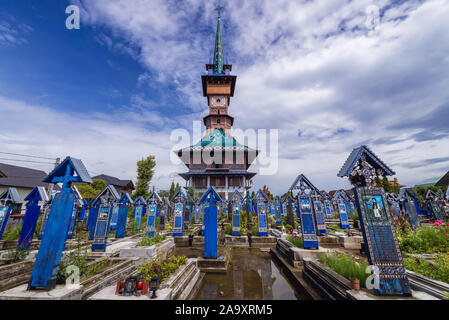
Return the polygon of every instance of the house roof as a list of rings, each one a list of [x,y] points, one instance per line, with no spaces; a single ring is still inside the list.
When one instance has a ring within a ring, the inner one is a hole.
[[[449,171],[438,181],[437,181],[435,185],[438,186],[449,186]]]
[[[442,178],[440,177],[432,177],[434,178],[429,178],[421,181],[414,186],[430,186],[434,185],[439,182]]]
[[[251,151],[258,152],[250,148],[237,142],[235,138],[227,134],[221,129],[216,129],[204,137],[196,144],[186,148],[177,151],[187,150],[198,151],[204,150],[209,151],[215,150],[234,151]]]
[[[32,169],[8,164],[0,163],[0,186],[9,187],[34,188],[37,186],[41,186],[48,187],[48,183],[41,182],[47,175],[47,173],[41,170]],[[56,184],[53,190],[58,190],[60,189]]]
[[[132,190],[134,190],[134,185],[132,180],[122,180],[115,177],[103,174],[93,177],[92,179],[98,179],[106,181],[109,184],[114,186],[123,187],[127,187],[131,189]]]

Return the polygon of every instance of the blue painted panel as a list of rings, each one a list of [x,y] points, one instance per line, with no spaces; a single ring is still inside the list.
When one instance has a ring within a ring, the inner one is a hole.
[[[205,210],[204,220],[205,228],[204,258],[217,258],[217,205],[209,205]]]
[[[72,212],[70,220],[69,227],[67,235],[67,239],[71,239],[74,237],[74,233],[76,225],[77,216],[78,208],[75,206],[74,205]]]
[[[56,195],[52,204],[44,234],[35,262],[29,287],[31,289],[44,288],[48,290],[53,288],[55,284],[61,257],[68,230],[70,219],[74,204],[75,197],[73,193],[69,192],[61,192]]]
[[[393,226],[390,209],[387,203],[383,189],[378,187],[372,188],[354,188],[354,192],[359,215],[360,222],[369,264],[376,266],[379,270],[379,286],[373,290],[376,295],[400,295],[411,296],[411,290],[396,236]]]
[[[95,228],[94,237],[92,247],[92,251],[106,251],[107,242],[112,209],[110,204],[101,204],[98,213],[97,222]]]
[[[12,206],[0,206],[0,239],[1,239],[5,229],[7,223],[10,215],[11,209],[12,211]]]
[[[183,217],[184,205],[181,203],[175,203],[174,219],[173,236],[182,236],[183,234]],[[204,217],[203,219],[203,225],[204,223]]]
[[[40,211],[40,206],[34,201],[33,204],[27,205],[27,209],[23,220],[22,229],[20,234],[17,249],[28,249],[30,248],[34,233],[39,215]]]
[[[115,237],[117,238],[121,238],[125,237],[125,233],[127,221],[128,211],[128,207],[124,204],[119,204],[119,209],[117,223],[116,233]]]
[[[89,213],[87,225],[87,228],[89,232],[89,240],[93,240],[95,228],[97,220],[98,215],[99,203],[96,203],[98,204],[94,206],[89,209]]]
[[[266,209],[265,204],[261,203],[260,202],[257,206],[258,222],[258,235],[261,236],[268,236],[267,222],[266,215]]]
[[[315,215],[317,231],[318,235],[325,235],[327,234],[326,223],[325,223],[323,211],[324,211],[324,207],[322,202],[318,200],[314,200],[316,201],[313,201]]]
[[[144,206],[142,205],[138,205],[135,207],[134,214],[135,220],[137,223],[137,230],[140,231],[141,229],[142,221],[144,213]]]
[[[275,207],[275,213],[276,223],[277,225],[281,225],[282,224],[281,215],[281,206],[278,202]]]
[[[319,247],[318,243],[318,239],[316,231],[315,221],[314,220],[312,206],[311,202],[311,198],[307,196],[300,196],[298,199],[299,204],[298,206],[300,211],[301,227],[302,232],[303,244],[304,248],[317,248]]]
[[[232,235],[235,236],[240,236],[241,232],[240,223],[240,206],[238,205],[233,205],[232,222]]]
[[[43,216],[43,218],[40,231],[38,236],[38,240],[42,240],[44,236],[45,232],[45,229],[47,224],[50,211],[51,207],[52,206],[45,206]]]
[[[324,202],[325,210],[326,217],[329,219],[332,219],[333,217],[333,208],[330,201],[329,200],[325,200]]]
[[[148,206],[148,217],[146,229],[146,235],[150,237],[152,237],[155,235],[156,227],[156,216],[157,206],[156,204],[152,204]]]
[[[119,209],[118,204],[114,204],[112,209],[112,213],[110,226],[110,230],[116,230],[117,226],[118,217],[118,213]]]
[[[341,229],[350,229],[350,227],[348,219],[347,208],[343,201],[339,200],[338,201],[338,206],[340,221]]]

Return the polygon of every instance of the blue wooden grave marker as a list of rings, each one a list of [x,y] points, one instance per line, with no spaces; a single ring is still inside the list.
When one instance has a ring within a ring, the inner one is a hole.
[[[73,205],[72,213],[70,218],[69,227],[67,235],[67,239],[73,239],[75,231],[78,214],[80,212],[83,205],[82,197],[75,185],[71,185],[71,189],[75,196],[74,207]]]
[[[199,202],[199,200],[198,198],[195,204],[195,224],[199,224],[200,223],[201,211],[201,206]]]
[[[116,232],[117,226],[119,209],[119,206],[117,201],[114,201],[112,204],[112,210],[111,217],[110,230],[115,230]]]
[[[340,198],[337,199],[337,203],[340,221],[340,225],[341,229],[350,229],[350,228],[347,211],[347,207],[345,204],[344,199],[340,197]]]
[[[0,240],[2,237],[9,218],[11,212],[16,204],[21,202],[20,197],[18,193],[16,188],[12,187],[11,187],[6,190],[0,195]]]
[[[147,199],[148,212],[148,216],[146,230],[146,235],[150,237],[154,237],[156,230],[156,222],[157,212],[159,211],[159,207],[162,201],[158,194],[154,191]]]
[[[142,224],[142,221],[144,217],[146,208],[145,203],[145,199],[141,196],[139,196],[134,202],[134,218],[137,223],[137,230],[140,232]]]
[[[40,207],[39,202],[48,202],[49,199],[44,187],[39,186],[34,188],[28,196],[23,200],[28,201],[26,205],[27,208],[24,217],[20,234],[17,249],[29,249],[32,241],[38,219],[40,211]]]
[[[315,218],[316,222],[317,234],[320,235],[326,235],[327,233],[326,224],[324,218],[324,206],[321,200],[320,200],[319,196],[313,196],[312,199]]]
[[[45,233],[46,223],[47,225],[49,215],[51,208],[52,199],[49,199],[51,200],[44,204],[43,209],[43,217],[40,231],[38,236],[38,240],[42,240]]]
[[[83,222],[85,221],[87,206],[88,208],[88,204],[87,200],[83,200],[83,204],[80,211],[79,218],[80,221]]]
[[[113,185],[107,185],[97,196],[96,201],[100,203],[93,236],[93,241],[91,250],[94,252],[96,251],[105,252],[106,250],[108,237],[110,229],[110,224],[114,203],[121,198]]]
[[[439,203],[439,199],[438,195],[433,192],[430,188],[427,192],[425,197],[427,202],[427,207],[428,211],[433,218],[433,219],[442,221],[444,219],[443,218]]]
[[[369,149],[364,145],[353,150],[338,174],[339,177],[349,177],[350,182],[355,186],[354,190],[354,194],[359,214],[359,218],[360,222],[369,264],[375,266],[374,275],[374,279],[379,281],[374,281],[374,293],[377,295],[398,295],[411,296],[412,293],[406,272],[393,225],[390,209],[386,201],[385,193],[383,188],[374,187],[375,176],[390,176],[396,174]]]
[[[240,215],[242,206],[244,202],[244,198],[243,197],[237,189],[233,192],[233,193],[230,198],[231,209],[232,215],[232,235],[235,236],[240,236],[241,234]]]
[[[315,220],[313,214],[312,201],[310,197],[306,195],[299,195],[298,198],[298,206],[300,211],[301,219],[301,229],[303,241],[303,248],[317,248],[319,247],[318,243],[318,239],[316,229]]]
[[[267,207],[269,200],[265,193],[261,190],[259,189],[255,196],[256,206],[256,211],[258,219],[258,235],[261,236],[268,236],[268,230],[267,211]]]
[[[218,222],[217,217],[217,202],[221,203],[222,201],[221,197],[216,193],[212,186],[210,187],[206,193],[201,197],[200,202],[203,203],[209,203],[205,210],[205,213],[203,219],[205,228],[204,232],[205,236],[204,249],[204,258],[217,258],[217,226]]]
[[[173,236],[182,236],[183,234],[183,218],[185,206],[185,202],[187,198],[187,197],[182,190],[180,188],[172,198],[172,202],[174,202],[174,215]],[[203,224],[204,222],[204,217],[203,219]]]
[[[325,213],[326,218],[331,219],[333,218],[333,207],[330,200],[329,199],[325,199],[324,201]]]
[[[129,206],[131,206],[133,202],[131,198],[128,193],[124,193],[121,197],[118,202],[118,211],[117,224],[115,237],[118,238],[124,238],[126,229],[127,221]]]
[[[282,211],[282,204],[281,200],[279,196],[278,195],[275,199],[275,213],[276,223],[277,225],[281,225],[282,223],[281,213]]]
[[[78,159],[67,157],[64,161],[55,168],[43,181],[47,183],[62,183],[62,188],[61,192],[57,194],[53,200],[44,234],[34,265],[30,282],[28,286],[28,290],[35,289],[44,289],[48,291],[56,287],[56,278],[69,225],[70,217],[73,208],[75,197],[71,189],[72,182],[83,183],[92,183],[92,180],[82,162]]]

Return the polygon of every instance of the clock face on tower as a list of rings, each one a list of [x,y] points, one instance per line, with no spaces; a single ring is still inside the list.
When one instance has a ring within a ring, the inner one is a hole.
[[[226,96],[212,96],[211,99],[211,105],[214,107],[222,107],[226,105]]]

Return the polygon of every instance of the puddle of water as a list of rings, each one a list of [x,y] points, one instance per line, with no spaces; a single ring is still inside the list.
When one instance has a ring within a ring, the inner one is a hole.
[[[259,250],[239,249],[233,249],[231,255],[231,263],[226,274],[206,274],[204,278],[196,300],[244,300],[248,299],[255,300],[296,300],[301,299],[273,261],[268,253],[263,253]]]

